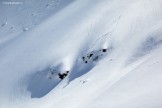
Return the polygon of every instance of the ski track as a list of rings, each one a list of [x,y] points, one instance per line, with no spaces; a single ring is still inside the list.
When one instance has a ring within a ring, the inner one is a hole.
[[[0,82],[0,108],[57,108],[108,108],[106,107],[115,108],[141,108],[161,108],[162,95],[161,92],[162,89],[160,85],[162,81],[161,66],[161,56],[162,52],[161,48],[162,38],[161,34],[162,24],[161,6],[162,2],[159,0],[138,0],[134,1],[130,0],[106,0],[102,1],[94,0],[49,0],[45,1],[39,0],[32,1],[26,0],[22,0],[22,5],[5,5],[3,0],[0,5],[0,11],[1,15],[0,20]],[[59,79],[59,74],[62,74],[69,71],[63,80]],[[105,48],[107,52],[103,52]]]

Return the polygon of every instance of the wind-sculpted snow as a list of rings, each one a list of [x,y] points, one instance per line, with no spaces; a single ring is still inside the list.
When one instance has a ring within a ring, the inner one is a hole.
[[[161,30],[162,26],[162,14],[161,0],[69,0],[48,0],[44,1],[40,0],[22,0],[23,4],[19,6],[0,4],[0,12],[3,17],[0,17],[0,103],[0,108],[86,108],[120,108],[135,108],[139,107],[146,108],[161,108],[162,90],[161,86],[162,80],[161,66],[162,42],[162,34]]]
[[[149,34],[145,34],[148,36],[139,44],[140,45],[136,47],[138,48],[134,51],[133,56],[130,61],[130,62],[134,62],[132,61],[137,60],[144,56],[149,54],[154,51],[160,47],[161,47],[162,42],[161,29],[161,25],[157,30],[157,28],[153,31],[149,32]]]
[[[4,0],[0,1],[0,15],[1,13],[0,22],[0,33],[1,31],[0,38],[0,48],[1,46],[3,47],[6,42],[10,43],[15,40],[16,37],[21,37],[24,32],[29,32],[27,31],[31,30],[36,27],[51,16],[57,13],[74,1],[72,0],[47,0],[43,1],[37,0],[31,1],[27,0],[23,0],[19,1],[18,0],[12,1],[7,1]],[[16,4],[17,2],[17,6]]]
[[[45,69],[38,71],[38,72],[31,75],[31,79],[29,79],[28,89],[31,93],[31,97],[34,98],[39,98],[44,96],[50,92],[53,89],[68,75],[68,78],[69,79],[68,83],[69,83],[73,80],[79,77],[88,72],[101,60],[108,54],[111,52],[112,48],[107,48],[109,49],[102,49],[94,50],[89,53],[86,54],[82,56],[80,54],[76,59],[74,64],[70,69],[66,68],[64,62],[54,66],[45,68]],[[60,75],[66,73],[62,79]],[[67,73],[65,72],[69,72]],[[71,74],[69,75],[67,74]]]

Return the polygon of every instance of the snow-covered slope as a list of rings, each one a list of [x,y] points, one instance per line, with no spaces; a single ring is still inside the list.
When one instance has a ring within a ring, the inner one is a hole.
[[[0,75],[0,108],[71,108],[145,108],[161,108],[162,95],[161,90],[162,92],[162,70],[161,65],[162,45],[161,47],[162,39],[162,1],[158,0],[44,0],[23,0],[21,1],[16,1],[17,5],[12,2],[1,1],[0,8],[1,17],[0,18]]]

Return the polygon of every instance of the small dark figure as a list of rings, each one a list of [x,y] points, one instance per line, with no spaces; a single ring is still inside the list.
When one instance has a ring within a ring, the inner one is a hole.
[[[70,71],[66,71],[67,75],[69,72]]]
[[[63,74],[60,73],[58,74],[60,79],[63,79],[64,78]]]
[[[92,53],[87,56],[89,60],[93,55]]]
[[[102,52],[106,52],[108,50],[106,49],[102,49]]]
[[[91,53],[90,56],[91,57],[94,55]]]
[[[69,72],[70,71],[66,71],[66,73],[61,73],[63,74],[60,73],[58,74],[60,79],[64,79],[67,75]]]
[[[83,81],[82,84],[86,83],[86,81]]]
[[[87,61],[84,62],[87,63]]]
[[[84,62],[85,57],[82,57],[82,58]]]

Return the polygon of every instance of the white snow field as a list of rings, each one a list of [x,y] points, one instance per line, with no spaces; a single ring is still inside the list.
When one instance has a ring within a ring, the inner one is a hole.
[[[0,108],[162,108],[162,0],[1,0],[0,3]]]

